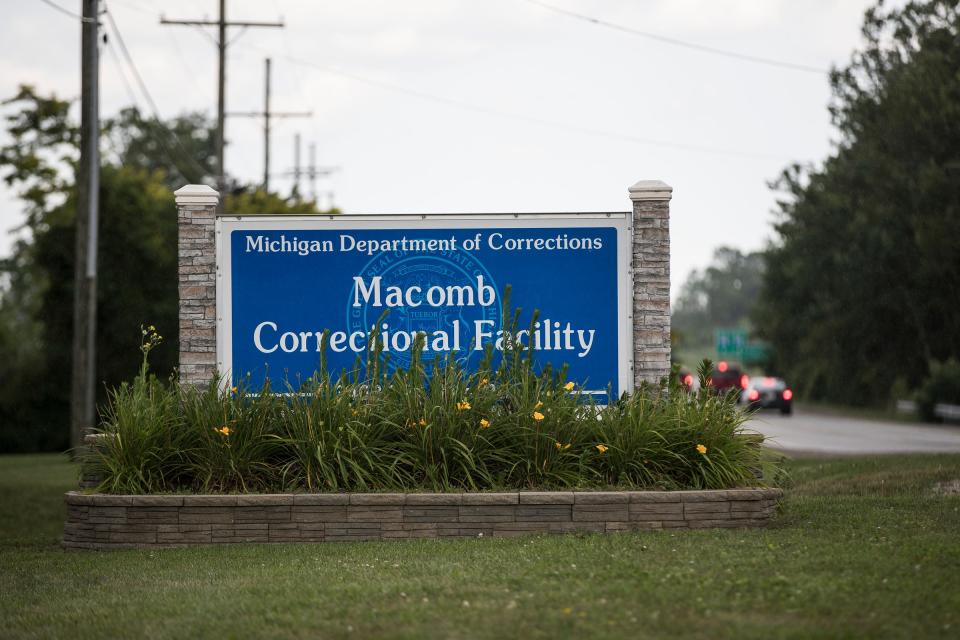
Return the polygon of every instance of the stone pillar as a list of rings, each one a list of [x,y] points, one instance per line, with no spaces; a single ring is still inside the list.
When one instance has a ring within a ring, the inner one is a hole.
[[[669,374],[671,350],[670,333],[670,263],[669,206],[672,195],[672,188],[660,180],[638,181],[628,191],[633,204],[633,245],[632,249],[633,289],[633,330],[634,386],[644,381],[654,382]]]
[[[219,196],[217,191],[206,185],[186,185],[175,192],[178,215],[179,377],[182,383],[204,385],[213,379],[216,367],[216,298],[215,225]]]

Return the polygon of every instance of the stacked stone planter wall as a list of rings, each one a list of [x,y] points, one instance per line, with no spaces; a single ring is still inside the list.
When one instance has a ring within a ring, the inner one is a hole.
[[[68,513],[63,542],[66,548],[108,549],[246,543],[362,541],[416,538],[511,536],[531,534],[583,532],[598,533],[639,530],[761,527],[769,523],[782,492],[778,489],[741,489],[712,491],[558,492],[367,494],[195,495],[150,495],[136,496],[66,493]]]

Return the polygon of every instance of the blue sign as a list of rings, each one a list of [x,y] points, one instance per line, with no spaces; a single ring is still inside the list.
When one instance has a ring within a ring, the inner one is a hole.
[[[617,395],[629,385],[630,332],[627,323],[629,287],[629,232],[627,213],[553,216],[336,216],[287,218],[264,216],[227,217],[219,219],[218,266],[218,363],[234,383],[242,378],[257,389],[269,378],[293,383],[309,378],[320,366],[320,351],[324,348],[330,372],[352,367],[376,339],[393,368],[409,365],[412,346],[419,332],[425,334],[424,360],[452,352],[469,368],[477,366],[488,344],[497,352],[512,339],[534,346],[536,364],[569,365],[568,378],[604,394],[609,384]],[[504,291],[509,286],[511,307],[522,311],[515,336],[503,323]],[[535,309],[538,314],[531,333],[530,323]]]

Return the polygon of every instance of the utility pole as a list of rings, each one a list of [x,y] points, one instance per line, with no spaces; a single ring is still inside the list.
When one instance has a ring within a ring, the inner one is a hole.
[[[309,143],[309,164],[305,169],[301,165],[300,159],[301,139],[299,132],[295,135],[294,158],[294,169],[277,175],[281,177],[293,177],[294,183],[292,196],[300,198],[300,181],[302,176],[306,175],[310,182],[311,198],[316,203],[318,195],[316,184],[317,178],[329,175],[339,170],[339,167],[317,167],[316,162],[316,143]],[[332,202],[332,192],[328,192],[331,197]]]
[[[309,158],[309,164],[306,170],[306,173],[311,186],[311,199],[316,203],[318,198],[317,185],[317,178],[328,176],[339,170],[339,167],[318,167],[316,163],[316,144],[311,142],[308,148]],[[329,191],[331,208],[333,203],[332,191]]]
[[[82,445],[84,433],[95,428],[96,330],[98,209],[99,205],[99,157],[98,76],[99,72],[98,29],[99,9],[98,0],[82,0],[81,73],[81,121],[75,247],[75,277],[73,323],[70,443],[75,452]]]
[[[294,183],[292,193],[293,197],[298,200],[300,199],[300,190],[301,168],[300,156],[301,148],[301,138],[299,133],[295,134],[294,151],[294,164],[293,175]]]
[[[225,162],[225,149],[226,67],[227,31],[226,10],[226,0],[219,0],[218,27],[218,93],[217,126],[215,145],[217,156],[217,190],[220,195],[217,209],[222,211],[222,204],[225,198],[226,179]]]
[[[271,58],[265,58],[265,88],[264,109],[261,113],[256,111],[246,112],[231,112],[226,115],[233,117],[263,117],[264,121],[264,172],[263,187],[265,192],[269,192],[270,164],[271,120],[272,118],[312,117],[312,111],[298,112],[276,112],[271,110],[270,98],[271,94]]]
[[[265,58],[265,87],[264,110],[264,176],[263,187],[265,193],[269,193],[270,142],[270,119],[271,115],[270,110],[271,72],[271,58]]]
[[[217,21],[205,20],[168,20],[161,16],[160,24],[169,25],[194,26],[215,26],[219,29],[217,41],[219,65],[218,74],[218,98],[216,139],[217,161],[217,184],[218,190],[221,194],[220,205],[221,208],[226,187],[226,174],[224,162],[225,134],[225,107],[226,67],[227,31],[228,27],[239,27],[243,28],[258,27],[285,27],[283,22],[238,21],[230,22],[226,20],[226,0],[219,0],[219,17]]]
[[[316,180],[317,177],[316,172],[316,143],[312,142],[308,146],[309,160],[308,178],[311,186],[311,198],[315,203],[317,199]]]

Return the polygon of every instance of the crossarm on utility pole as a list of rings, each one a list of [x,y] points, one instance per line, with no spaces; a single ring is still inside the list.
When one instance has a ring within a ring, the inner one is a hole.
[[[160,24],[165,25],[209,26],[219,26],[221,22],[212,20],[171,20],[161,17]],[[282,21],[276,22],[250,21],[230,21],[225,23],[226,27],[273,27],[282,28],[286,26]]]

